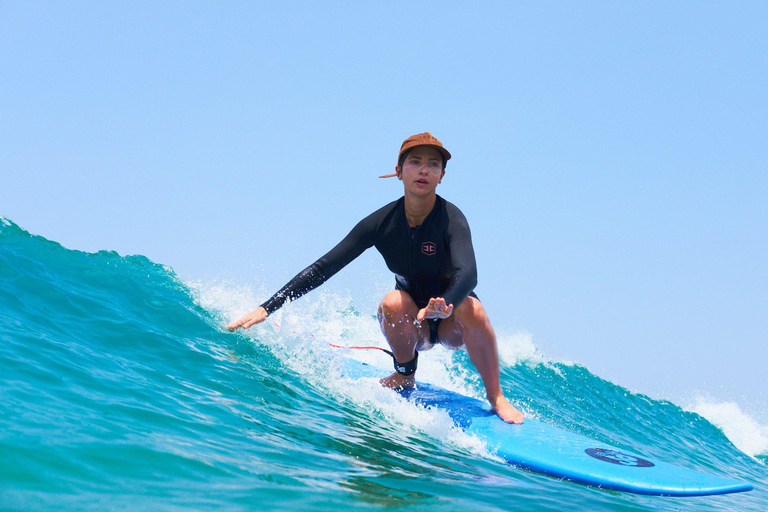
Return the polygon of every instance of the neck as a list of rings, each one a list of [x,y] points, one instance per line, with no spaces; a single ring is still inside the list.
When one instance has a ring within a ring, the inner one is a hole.
[[[404,205],[406,218],[410,227],[420,226],[432,210],[436,201],[436,194],[431,194],[427,196],[415,196],[409,195],[406,191]]]

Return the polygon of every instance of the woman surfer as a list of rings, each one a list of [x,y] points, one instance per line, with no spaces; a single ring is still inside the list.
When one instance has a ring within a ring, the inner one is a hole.
[[[419,351],[429,350],[437,342],[454,351],[465,345],[471,361],[481,375],[488,399],[495,413],[508,423],[522,423],[523,415],[505,398],[501,389],[496,336],[484,308],[473,292],[477,282],[476,265],[468,223],[459,209],[436,194],[436,188],[444,176],[446,162],[452,157],[440,141],[428,132],[408,137],[402,144],[394,174],[382,177],[396,176],[404,184],[404,196],[378,210],[359,222],[336,247],[300,273],[260,307],[228,325],[228,329],[247,328],[260,323],[285,303],[296,299],[319,286],[370,247],[375,246],[396,278],[396,289],[383,298],[378,309],[378,317],[382,331],[394,354],[396,372],[381,380],[382,385],[391,388],[414,387]]]

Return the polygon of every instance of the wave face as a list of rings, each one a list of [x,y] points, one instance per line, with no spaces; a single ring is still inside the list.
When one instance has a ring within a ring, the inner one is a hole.
[[[259,327],[232,335],[221,328],[223,322],[246,310],[265,295],[228,284],[183,283],[170,269],[140,256],[122,257],[113,252],[82,253],[30,234],[8,220],[0,219],[0,510],[92,509],[173,510],[319,510],[420,507],[436,510],[646,510],[768,510],[768,493],[764,426],[758,425],[741,452],[720,429],[696,412],[688,412],[670,402],[653,400],[596,377],[586,367],[544,360],[525,336],[500,337],[503,387],[528,415],[595,439],[684,467],[752,482],[754,492],[705,498],[657,498],[602,491],[521,471],[502,463],[477,440],[455,428],[445,413],[409,405],[371,381],[347,381],[338,369],[340,358],[349,353],[331,348],[328,343],[385,346],[373,315],[356,312],[347,300],[320,290],[277,313]],[[483,388],[464,352],[452,353],[439,348],[421,357],[420,378],[480,398]],[[391,364],[379,351],[360,351],[353,354],[383,366]]]

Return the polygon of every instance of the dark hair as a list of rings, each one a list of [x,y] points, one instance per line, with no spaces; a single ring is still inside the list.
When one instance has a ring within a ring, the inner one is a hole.
[[[409,154],[414,148],[411,148],[402,154],[398,162],[398,166],[402,168],[404,162],[407,158]],[[440,155],[442,162],[442,170],[445,170],[447,163],[445,157],[441,151],[437,151]]]

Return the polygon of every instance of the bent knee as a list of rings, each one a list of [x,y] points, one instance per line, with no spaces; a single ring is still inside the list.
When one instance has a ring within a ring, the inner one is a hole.
[[[409,312],[416,306],[408,294],[399,290],[394,291],[390,292],[381,300],[378,310],[379,314],[390,318],[393,317],[397,317]]]
[[[490,325],[490,320],[481,302],[473,297],[467,297],[455,310],[453,314],[465,325],[472,326],[479,326]]]

